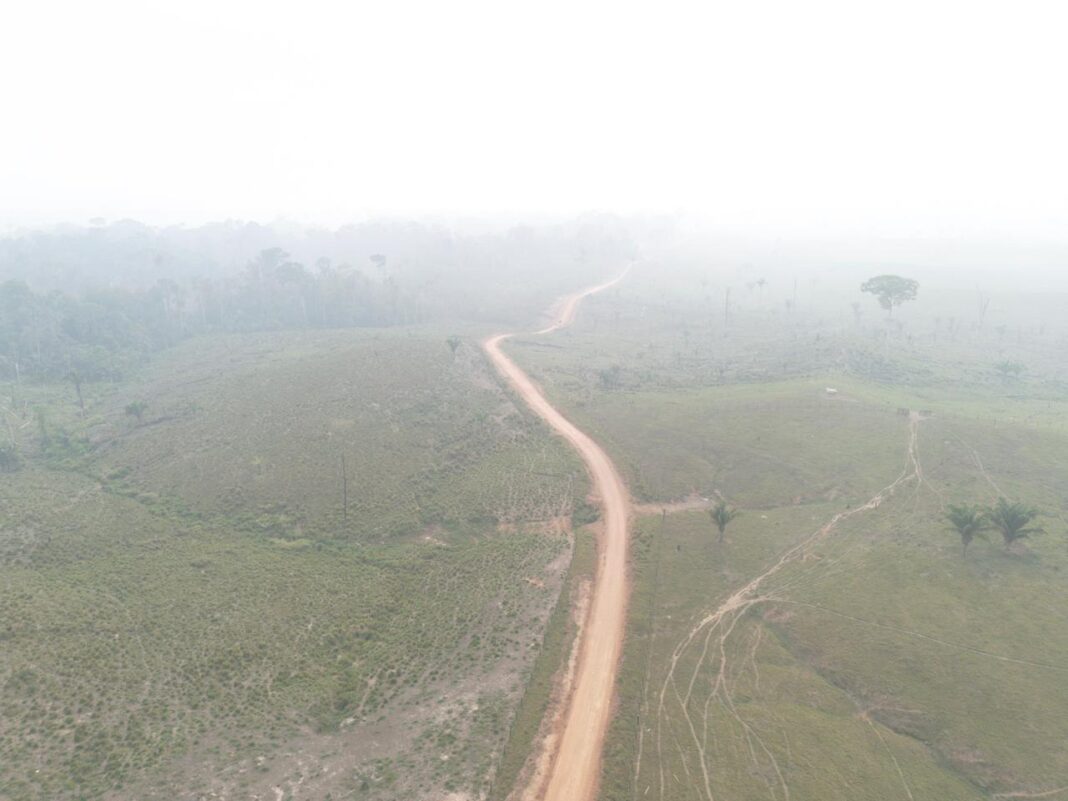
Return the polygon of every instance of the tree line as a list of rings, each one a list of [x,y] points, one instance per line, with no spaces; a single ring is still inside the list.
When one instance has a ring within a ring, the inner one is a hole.
[[[392,275],[373,279],[353,267],[335,265],[323,258],[310,270],[277,247],[261,251],[236,278],[217,280],[199,279],[183,284],[163,278],[147,289],[93,288],[77,294],[60,291],[36,292],[19,279],[0,283],[0,375],[9,380],[118,380],[128,368],[151,353],[192,336],[208,333],[392,325],[416,322],[420,316],[418,298],[403,290]]]

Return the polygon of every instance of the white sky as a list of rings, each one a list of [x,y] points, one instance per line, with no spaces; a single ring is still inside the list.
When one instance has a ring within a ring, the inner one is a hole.
[[[1068,218],[1068,4],[1012,1],[774,2],[468,2],[464,0],[347,2],[152,2],[8,0],[0,17],[0,226],[129,216],[155,223],[278,218],[335,224],[375,214],[440,213],[449,215],[691,211],[728,223],[820,231],[993,232],[1066,238]]]

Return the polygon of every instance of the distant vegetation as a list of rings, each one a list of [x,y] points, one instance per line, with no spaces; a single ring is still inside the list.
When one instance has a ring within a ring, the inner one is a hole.
[[[333,231],[230,225],[188,229],[153,229],[130,221],[104,227],[60,229],[0,239],[0,378],[93,381],[117,380],[152,353],[186,339],[209,333],[397,326],[437,321],[535,314],[576,277],[566,275],[578,262],[595,277],[633,257],[633,247],[626,232],[611,220],[592,220],[558,228],[513,230],[505,233],[461,236],[439,228],[407,224],[351,226]]]
[[[261,252],[239,277],[225,282],[204,281],[187,288],[165,279],[147,289],[91,289],[76,297],[59,292],[35,293],[24,282],[10,281],[0,285],[0,343],[4,343],[0,370],[9,379],[81,377],[88,381],[115,380],[147,354],[190,337],[211,332],[386,326],[413,321],[419,316],[415,302],[391,278],[376,282],[352,268],[320,264],[314,272],[291,260],[285,252],[276,248]]]

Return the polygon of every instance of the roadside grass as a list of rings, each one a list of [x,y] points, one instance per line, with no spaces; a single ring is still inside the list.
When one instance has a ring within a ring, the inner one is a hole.
[[[3,689],[0,741],[3,795],[11,799],[89,797],[119,791],[148,772],[164,778],[156,790],[164,795],[188,780],[165,770],[174,756],[205,749],[227,763],[280,746],[309,729],[335,730],[343,718],[356,723],[388,716],[393,705],[417,705],[420,691],[496,675],[504,665],[528,662],[538,648],[518,620],[537,628],[549,611],[545,591],[530,587],[521,577],[546,575],[546,566],[561,555],[563,539],[530,533],[472,538],[442,546],[424,543],[368,546],[347,543],[293,547],[203,526],[182,527],[141,509],[136,502],[98,492],[88,481],[29,471],[4,484],[0,529],[20,536],[17,552],[5,536],[0,671]],[[84,492],[74,503],[28,507],[27,499],[57,498]],[[480,746],[500,741],[506,732],[494,729]],[[509,684],[502,694],[507,701],[519,691]]]
[[[546,626],[541,646],[525,684],[525,690],[513,721],[505,749],[488,796],[488,801],[502,801],[514,791],[524,768],[538,752],[540,730],[553,700],[553,693],[561,672],[566,666],[578,630],[572,616],[573,600],[581,583],[592,579],[596,568],[596,548],[593,534],[587,528],[581,528],[575,534],[574,551],[562,591]]]
[[[127,385],[90,387],[84,419],[62,385],[22,387],[29,423],[18,430],[23,469],[0,476],[0,795],[15,801],[109,798],[167,799],[216,795],[316,792],[323,796],[401,799],[484,792],[500,758],[566,569],[569,545],[546,521],[566,517],[585,494],[586,477],[565,446],[515,408],[468,344],[452,356],[440,332],[412,331],[381,335],[345,332],[227,337],[188,343]],[[348,514],[341,505],[340,453],[350,469]],[[149,403],[142,422],[125,416],[123,407],[137,398]],[[52,442],[44,448],[34,409],[43,410]]]

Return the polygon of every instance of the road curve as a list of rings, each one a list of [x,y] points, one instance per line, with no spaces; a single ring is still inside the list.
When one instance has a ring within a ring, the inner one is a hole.
[[[580,647],[578,664],[573,690],[563,717],[563,729],[547,780],[544,801],[593,801],[600,777],[602,749],[609,721],[617,671],[623,640],[627,591],[626,568],[628,541],[629,496],[615,466],[601,447],[554,408],[526,374],[501,349],[501,342],[513,334],[498,334],[484,341],[483,348],[497,370],[532,409],[579,452],[591,476],[595,493],[600,497],[603,508],[603,527],[592,597]],[[614,285],[626,275],[626,271],[615,279],[563,298],[556,306],[553,323],[535,334],[547,334],[570,325],[583,298]]]

